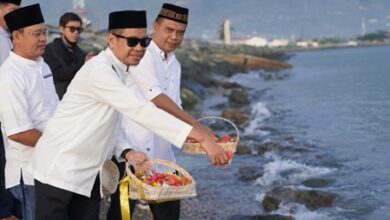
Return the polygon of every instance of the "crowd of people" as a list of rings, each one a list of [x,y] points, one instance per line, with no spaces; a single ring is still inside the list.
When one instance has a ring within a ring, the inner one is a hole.
[[[182,42],[188,23],[189,9],[167,3],[163,4],[153,23],[151,37],[147,32],[146,11],[127,10],[111,12],[108,16],[107,48],[96,55],[82,50],[77,44],[83,29],[83,22],[77,14],[70,12],[64,13],[59,20],[60,37],[47,45],[46,26],[39,4],[20,7],[21,0],[0,0],[0,118],[2,134],[1,158],[0,219],[75,220],[99,219],[100,202],[102,197],[101,172],[105,160],[113,159],[123,174],[126,160],[140,166],[155,158],[176,162],[171,146],[181,147],[187,138],[196,139],[204,148],[212,165],[225,166],[229,159],[221,147],[215,143],[213,132],[181,108],[180,89],[181,67],[173,52]],[[149,204],[154,219],[180,219],[180,200]],[[118,191],[111,196],[111,206],[107,214],[109,220],[122,219]],[[130,210],[134,209],[135,201],[130,200]]]

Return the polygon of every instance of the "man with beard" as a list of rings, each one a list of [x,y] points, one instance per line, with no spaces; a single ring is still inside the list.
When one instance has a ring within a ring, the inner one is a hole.
[[[61,37],[55,39],[46,46],[45,52],[43,55],[45,61],[51,68],[53,75],[56,92],[61,100],[66,91],[68,86],[74,77],[76,73],[86,61],[93,57],[92,53],[85,54],[83,50],[80,49],[77,43],[83,30],[81,18],[76,14],[72,12],[67,12],[62,15],[59,20],[59,29],[61,33]]]

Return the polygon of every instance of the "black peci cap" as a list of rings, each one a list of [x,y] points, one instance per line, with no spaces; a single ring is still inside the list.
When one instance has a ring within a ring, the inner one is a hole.
[[[161,17],[182,23],[187,24],[188,22],[188,16],[189,10],[186,8],[167,3],[164,3],[159,13],[157,18]]]
[[[111,12],[109,15],[109,21],[108,30],[116,29],[133,28],[146,28],[147,26],[146,15],[146,11],[140,11],[128,10],[126,11],[119,11]]]
[[[6,3],[10,3],[20,6],[21,2],[21,0],[0,0],[0,2]]]
[[[8,28],[11,33],[16,30],[18,30],[25,27],[30,26],[37,24],[44,23],[44,19],[39,4],[36,4],[28,6],[19,8],[11,12],[7,13],[4,17],[6,23]]]

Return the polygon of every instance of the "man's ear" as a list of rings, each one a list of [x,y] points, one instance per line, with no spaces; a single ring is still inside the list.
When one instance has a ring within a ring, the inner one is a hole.
[[[116,45],[116,38],[112,33],[108,33],[107,38],[107,42],[108,46],[110,49],[114,49]]]
[[[62,35],[64,33],[65,29],[65,27],[61,26],[59,26],[59,30],[61,33]]]
[[[18,31],[14,31],[10,34],[12,35],[12,40],[13,44],[17,44],[17,43],[21,42],[22,38],[22,32]]]
[[[154,21],[152,25],[152,29],[153,33],[157,31],[159,27],[159,25],[158,21]]]

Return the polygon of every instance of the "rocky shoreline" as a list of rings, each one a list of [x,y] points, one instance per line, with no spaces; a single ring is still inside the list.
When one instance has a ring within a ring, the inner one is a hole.
[[[246,73],[253,70],[260,70],[260,75],[264,81],[273,80],[283,80],[287,77],[280,70],[292,68],[287,62],[291,55],[278,51],[273,51],[268,49],[245,46],[229,46],[191,40],[187,40],[175,53],[182,66],[182,86],[181,95],[184,109],[191,112],[196,118],[207,114],[202,103],[206,97],[217,96],[223,96],[227,100],[214,107],[216,115],[233,121],[240,129],[244,129],[251,117],[250,101],[252,98],[249,90],[237,83],[228,80],[236,73]],[[293,202],[303,204],[310,210],[332,206],[337,195],[317,190],[296,190],[285,187],[274,187],[267,192],[261,202],[257,203],[241,201],[240,194],[250,194],[253,186],[249,185],[258,178],[264,175],[263,168],[254,166],[252,161],[261,160],[261,157],[255,157],[272,151],[285,152],[296,154],[309,152],[309,148],[293,146],[272,142],[253,146],[248,142],[242,141],[238,148],[237,154],[247,157],[247,161],[238,161],[236,168],[226,171],[213,171],[214,179],[208,175],[206,170],[194,168],[191,164],[184,166],[194,177],[198,183],[197,189],[198,195],[195,199],[182,200],[181,219],[224,219],[293,220],[293,215],[279,215],[272,213],[278,209],[280,204],[284,202]],[[100,35],[93,35],[89,41],[84,41],[84,49],[89,50],[101,50],[104,40]],[[151,211],[136,208],[133,219],[152,219]],[[313,179],[306,182],[309,187],[320,188],[329,183],[327,179]],[[236,207],[225,207],[228,200],[235,203],[241,203],[248,206],[246,211]],[[101,219],[105,219],[105,214],[109,205],[109,200],[105,199],[101,203],[102,210],[100,214]],[[244,183],[237,192],[236,196],[229,195],[237,180]],[[181,166],[189,158],[178,151],[178,162]],[[229,179],[233,176],[238,176],[228,185],[217,180],[221,179]],[[295,137],[285,137],[284,142],[294,143]],[[272,128],[261,128],[265,130],[272,132]],[[226,191],[220,191],[226,185]],[[89,44],[94,41],[94,45]],[[250,136],[246,140],[251,140]],[[227,211],[232,213],[227,215]]]
[[[244,73],[253,70],[266,70],[263,74],[264,80],[282,79],[283,77],[276,73],[280,70],[291,68],[293,67],[285,61],[291,56],[283,52],[273,51],[268,49],[245,46],[212,44],[210,43],[192,40],[186,40],[183,44],[175,53],[182,66],[182,85],[181,96],[183,103],[183,108],[191,112],[196,116],[202,115],[201,105],[199,105],[206,96],[221,94],[228,98],[228,103],[224,103],[224,110],[219,116],[230,119],[235,123],[241,125],[246,123],[249,117],[249,98],[246,89],[237,83],[228,81],[228,78],[237,73]]]
[[[214,45],[201,42],[189,41],[177,53],[183,69],[184,88],[192,91],[196,97],[190,100],[197,100],[201,103],[205,96],[221,95],[226,97],[227,102],[214,106],[218,115],[234,122],[243,131],[248,124],[248,120],[253,120],[252,115],[251,102],[254,98],[249,89],[227,79],[237,73],[246,73],[252,70],[259,71],[263,81],[276,80],[283,80],[287,77],[283,70],[293,68],[287,62],[291,55],[282,52],[250,47]],[[333,184],[332,180],[324,178],[311,178],[300,183],[309,188],[305,190],[281,186],[271,187],[262,199],[257,210],[261,210],[262,215],[248,213],[242,214],[241,210],[233,210],[228,220],[241,219],[284,220],[294,219],[295,210],[290,210],[286,216],[273,214],[280,208],[280,204],[285,203],[301,204],[311,211],[333,206],[338,198],[338,194],[319,190]],[[242,155],[253,161],[247,165],[241,162],[232,173],[232,176],[237,176],[242,183],[252,183],[258,178],[264,176],[264,167],[254,167],[256,155],[263,155],[268,152],[280,152],[284,154],[301,155],[310,155],[312,146],[301,146],[294,136],[289,136],[283,133],[275,135],[283,140],[274,140],[260,144],[259,140],[251,141],[251,137],[245,137],[238,147],[237,154]],[[224,197],[223,192],[219,187],[223,187],[222,183],[215,188],[203,186],[205,195],[200,194],[198,200],[186,200],[184,204],[185,209],[183,219],[224,219],[228,215],[220,213],[216,210],[228,211],[228,208],[217,208],[226,201],[219,203],[220,197]],[[184,107],[192,111],[194,115],[205,115],[202,106],[191,103],[189,106]],[[209,176],[203,180],[199,170],[194,170],[193,173],[201,185]],[[218,207],[205,212],[198,212],[199,208],[208,210],[209,205]],[[271,128],[261,128],[271,133],[279,133]],[[239,198],[231,198],[232,202],[240,203]],[[190,101],[182,96],[184,104]],[[220,178],[226,174],[219,173]],[[235,190],[233,186],[229,186],[231,190]],[[212,195],[219,195],[215,199]],[[244,184],[239,186],[245,188]]]

